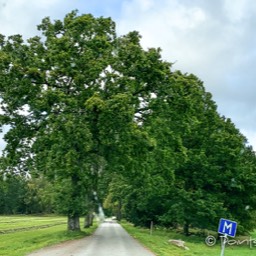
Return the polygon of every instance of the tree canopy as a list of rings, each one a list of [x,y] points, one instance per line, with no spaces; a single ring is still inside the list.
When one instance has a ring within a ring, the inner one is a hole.
[[[246,139],[229,119],[220,116],[210,93],[206,92],[202,81],[192,74],[184,74],[179,71],[172,71],[172,64],[162,60],[160,49],[151,48],[146,50],[141,47],[139,33],[135,31],[122,36],[117,36],[114,22],[109,18],[96,18],[89,14],[80,15],[75,10],[60,20],[43,19],[38,29],[43,34],[24,41],[21,35],[14,35],[7,38],[0,36],[0,71],[1,125],[8,125],[9,129],[4,138],[7,144],[1,159],[2,169],[8,174],[29,172],[33,178],[48,178],[53,188],[48,190],[57,211],[68,216],[68,226],[69,230],[80,229],[79,217],[91,211],[93,194],[97,192],[108,207],[139,225],[146,225],[152,220],[163,225],[183,225],[186,234],[190,225],[205,228],[214,226],[218,218],[227,216],[236,219],[244,229],[255,227],[255,196],[246,197],[247,193],[255,194],[255,153],[246,143]]]

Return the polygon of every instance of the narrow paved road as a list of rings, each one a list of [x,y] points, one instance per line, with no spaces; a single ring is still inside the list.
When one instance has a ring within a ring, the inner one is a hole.
[[[155,254],[146,249],[135,240],[117,223],[106,222],[101,224],[94,234],[90,237],[84,238],[79,240],[66,242],[58,245],[42,249],[33,253],[27,256],[154,256]]]

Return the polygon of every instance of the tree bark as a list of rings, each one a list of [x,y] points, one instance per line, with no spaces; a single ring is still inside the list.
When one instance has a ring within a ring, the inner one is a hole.
[[[85,217],[84,222],[84,228],[88,228],[93,225],[93,221],[94,215],[93,217],[93,212],[90,211],[90,213],[89,211]]]
[[[122,202],[120,198],[118,201],[117,216],[116,216],[118,221],[121,221],[122,217],[122,211],[121,213],[122,209]]]
[[[79,231],[81,230],[80,227],[79,215],[77,214],[73,214],[75,215],[68,215],[68,231]]]
[[[183,232],[185,236],[189,236],[189,224],[186,220],[183,227]]]

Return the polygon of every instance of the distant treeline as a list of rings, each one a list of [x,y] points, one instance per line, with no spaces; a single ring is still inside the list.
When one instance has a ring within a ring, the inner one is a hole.
[[[37,179],[28,179],[23,177],[19,175],[4,175],[0,181],[0,214],[31,214],[52,213],[54,212],[53,195],[51,191],[48,183],[44,180],[39,178]]]

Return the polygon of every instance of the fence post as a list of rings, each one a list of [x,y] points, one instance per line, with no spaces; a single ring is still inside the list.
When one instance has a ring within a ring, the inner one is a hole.
[[[150,224],[150,235],[152,235],[153,229],[153,221],[151,221]]]

